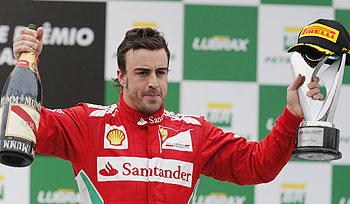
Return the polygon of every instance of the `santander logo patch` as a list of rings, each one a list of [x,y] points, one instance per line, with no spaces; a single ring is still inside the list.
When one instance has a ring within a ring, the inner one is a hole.
[[[155,158],[125,157],[97,157],[97,168],[98,172],[97,178],[99,182],[110,181],[129,181],[152,182],[159,182],[171,184],[179,185],[191,188],[192,185],[193,163],[176,160],[159,158]]]
[[[117,174],[118,173],[118,169],[117,171],[108,161],[107,164],[106,163],[105,168],[101,169],[99,172],[100,175],[105,176],[113,176]]]

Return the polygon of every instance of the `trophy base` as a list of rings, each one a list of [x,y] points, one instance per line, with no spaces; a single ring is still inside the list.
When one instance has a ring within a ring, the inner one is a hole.
[[[342,154],[339,150],[339,130],[333,127],[317,126],[302,126],[297,129],[296,147],[293,153],[295,157],[305,160],[320,161],[325,161],[336,160],[342,158]]]
[[[4,140],[0,141],[1,146],[0,147],[0,163],[8,166],[15,167],[24,167],[28,166],[33,163],[34,157],[34,148],[35,144],[33,142],[19,138],[15,137],[10,137],[6,136]]]
[[[341,159],[342,157],[342,153],[339,151],[334,150],[326,148],[318,147],[303,147],[299,148],[296,148],[294,151],[294,157],[305,160],[318,161],[327,161]]]

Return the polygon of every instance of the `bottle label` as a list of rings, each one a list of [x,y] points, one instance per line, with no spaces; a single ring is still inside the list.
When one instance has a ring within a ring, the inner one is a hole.
[[[40,114],[37,110],[30,106],[23,104],[12,103],[10,105],[7,123],[6,126],[5,136],[10,136],[19,137],[33,142],[36,143],[36,138],[35,136],[38,130],[39,124]]]
[[[16,66],[20,66],[29,67],[33,72],[37,74],[38,70],[35,57],[35,53],[33,52],[24,52],[23,54],[22,52],[16,65]]]

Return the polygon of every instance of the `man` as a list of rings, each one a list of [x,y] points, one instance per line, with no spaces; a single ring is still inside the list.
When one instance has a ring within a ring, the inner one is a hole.
[[[81,103],[74,107],[62,110],[50,110],[42,107],[36,150],[40,153],[56,156],[71,161],[82,198],[84,203],[189,203],[199,183],[200,173],[220,180],[233,182],[240,185],[264,183],[273,180],[289,160],[295,144],[295,130],[302,120],[303,114],[298,100],[297,89],[304,81],[304,77],[298,76],[287,89],[287,104],[283,113],[277,120],[272,132],[260,142],[249,142],[243,137],[230,133],[225,133],[220,129],[205,121],[203,117],[175,114],[164,110],[164,102],[167,92],[168,71],[170,54],[166,42],[159,32],[150,28],[137,28],[128,31],[117,52],[119,70],[116,78],[122,89],[119,104],[110,106],[103,106]],[[14,43],[14,53],[17,58],[21,52],[36,50],[38,57],[42,50],[43,29],[39,28],[37,33],[25,28]],[[317,100],[322,99],[316,78],[314,82],[309,83],[309,96]]]

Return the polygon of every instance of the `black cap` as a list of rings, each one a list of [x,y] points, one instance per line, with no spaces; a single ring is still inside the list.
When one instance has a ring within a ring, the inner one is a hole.
[[[304,27],[299,34],[298,39],[298,43],[287,50],[287,52],[291,52],[296,51],[302,53],[306,50],[311,48],[330,56],[342,56],[343,52],[347,54],[346,61],[346,65],[350,65],[350,39],[349,35],[344,26],[340,23],[334,20],[323,19],[319,19],[314,22]]]

